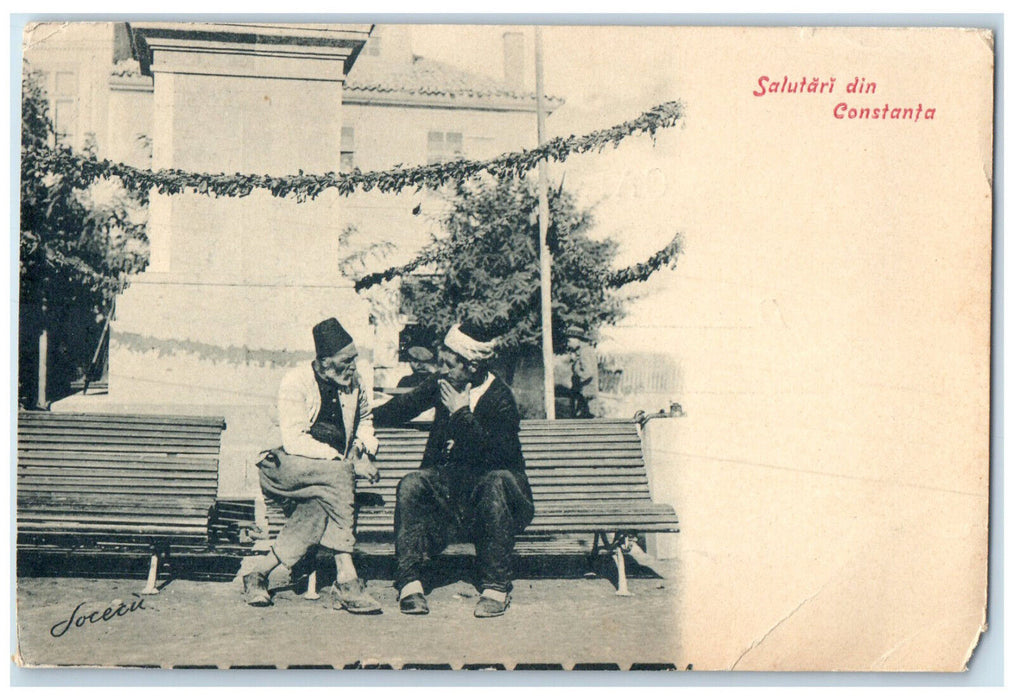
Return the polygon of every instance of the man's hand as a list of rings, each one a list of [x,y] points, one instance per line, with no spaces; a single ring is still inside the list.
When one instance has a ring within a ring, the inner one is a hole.
[[[370,484],[378,483],[380,479],[379,471],[374,461],[368,458],[355,459],[353,465],[355,474],[360,477],[366,478]]]
[[[367,449],[364,442],[360,438],[356,438],[353,443],[352,450],[352,458],[357,459],[367,456]]]
[[[460,392],[456,391],[446,380],[439,380],[440,400],[450,413],[453,414],[462,408],[469,406],[469,395],[471,388],[471,384],[466,384],[465,388]]]

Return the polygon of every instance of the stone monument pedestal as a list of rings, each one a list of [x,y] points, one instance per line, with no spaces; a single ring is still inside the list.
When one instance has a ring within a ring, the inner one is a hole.
[[[221,495],[249,495],[259,490],[253,462],[259,451],[279,444],[275,403],[279,383],[286,370],[313,357],[312,325],[329,316],[337,316],[360,344],[364,381],[372,387],[369,308],[340,273],[338,238],[343,226],[340,198],[333,192],[305,204],[256,191],[249,196],[214,198],[192,193],[167,196],[152,194],[149,223],[150,263],[147,270],[134,278],[118,301],[111,334],[108,409],[150,413],[212,414],[225,416],[219,490]],[[144,73],[153,75],[154,107],[152,142],[153,169],[176,168],[193,172],[290,174],[339,170],[342,120],[341,100],[344,78],[369,35],[370,25],[267,25],[136,23],[130,26],[134,54]]]

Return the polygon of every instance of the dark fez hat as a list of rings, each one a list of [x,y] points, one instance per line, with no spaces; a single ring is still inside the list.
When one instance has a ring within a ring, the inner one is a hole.
[[[313,329],[313,335],[317,358],[329,357],[353,343],[353,339],[336,318],[331,317],[317,324]]]

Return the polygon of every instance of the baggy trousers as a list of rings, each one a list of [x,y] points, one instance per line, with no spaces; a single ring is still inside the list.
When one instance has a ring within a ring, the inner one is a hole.
[[[319,545],[341,553],[352,553],[354,546],[354,494],[355,476],[351,461],[322,460],[290,455],[275,450],[276,461],[264,460],[259,464],[261,486],[264,495],[280,502],[287,517],[286,523],[272,548],[280,562],[291,569],[299,562],[311,547]]]
[[[524,473],[507,470],[492,470],[479,477],[473,487],[454,489],[443,469],[420,469],[405,476],[398,485],[395,515],[397,574],[395,585],[399,590],[409,582],[421,579],[424,562],[441,552],[456,534],[463,536],[475,544],[477,568],[480,587],[506,592],[511,586],[511,560],[515,538],[532,520],[534,509],[530,487]]]

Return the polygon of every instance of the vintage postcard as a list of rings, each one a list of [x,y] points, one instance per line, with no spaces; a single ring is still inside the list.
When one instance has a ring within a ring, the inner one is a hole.
[[[26,667],[963,671],[987,624],[994,35],[984,28],[902,28],[310,24],[122,21],[32,23],[23,32],[17,452],[17,658]]]

